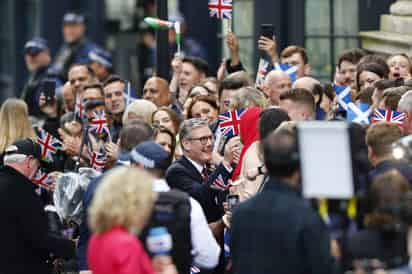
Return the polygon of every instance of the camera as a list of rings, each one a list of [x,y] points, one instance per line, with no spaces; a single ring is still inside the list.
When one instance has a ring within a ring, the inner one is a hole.
[[[227,201],[230,212],[231,211],[238,205],[239,201],[239,195],[228,195],[227,197]]]

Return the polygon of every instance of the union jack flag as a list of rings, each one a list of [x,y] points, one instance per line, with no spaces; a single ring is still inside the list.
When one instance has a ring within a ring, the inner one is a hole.
[[[233,9],[232,0],[209,0],[208,6],[209,10],[210,17],[216,17],[220,19],[232,19],[232,11]]]
[[[53,160],[53,155],[56,154],[57,150],[61,149],[62,147],[62,142],[58,139],[53,136],[49,133],[42,129],[39,129],[37,133],[38,135],[37,139],[37,143],[41,146],[41,159],[47,162],[52,162]]]
[[[76,101],[75,108],[74,113],[75,111],[75,116],[81,119],[83,118],[84,112],[84,107],[83,100],[79,94],[77,94],[76,97]]]
[[[260,58],[258,66],[258,70],[256,76],[255,84],[257,87],[261,87],[262,86],[264,81],[267,74],[272,68],[271,63],[264,59],[265,58]]]
[[[40,170],[39,170],[34,178],[32,178],[32,182],[40,187],[45,189],[49,191],[52,190],[52,186],[54,182],[54,179],[47,173],[45,173]]]
[[[225,183],[221,174],[219,174],[215,179],[210,186],[213,189],[221,191],[226,191],[230,186],[230,185]]]
[[[400,126],[403,125],[404,121],[407,117],[406,113],[382,109],[376,109],[373,115],[372,121],[373,123],[382,122],[387,122],[394,123]]]
[[[106,117],[105,111],[103,110],[93,111],[93,117],[89,123],[90,126],[89,131],[89,132],[94,134],[101,135],[104,133],[110,135],[110,132],[108,124]]]
[[[247,109],[237,109],[237,110],[225,112],[219,115],[219,129],[222,135],[229,138],[239,135],[240,129],[240,121],[241,117],[245,111]]]
[[[297,78],[297,66],[292,66],[288,64],[283,64],[275,63],[274,65],[274,69],[276,70],[283,71],[287,73],[289,77],[292,82],[295,82]]]
[[[98,171],[103,171],[104,168],[106,163],[107,157],[106,159],[106,154],[103,149],[97,152],[93,151],[89,151],[90,161],[90,166],[94,169]]]

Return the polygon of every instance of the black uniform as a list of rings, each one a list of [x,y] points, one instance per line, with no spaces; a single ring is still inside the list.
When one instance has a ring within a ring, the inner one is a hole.
[[[271,178],[264,187],[263,191],[252,198],[240,204],[233,214],[231,230],[231,249],[234,274],[259,274],[266,273],[289,274],[328,274],[333,273],[334,262],[330,254],[330,240],[325,226],[319,216],[298,194],[294,189],[287,185]]]
[[[0,169],[0,214],[3,220],[0,229],[0,240],[1,244],[0,253],[0,273],[15,274],[32,273],[41,274],[50,273],[46,261],[50,253],[58,256],[67,258],[74,256],[74,244],[69,240],[56,238],[48,233],[48,221],[40,199],[35,192],[36,186],[24,176],[11,167],[5,166]]]

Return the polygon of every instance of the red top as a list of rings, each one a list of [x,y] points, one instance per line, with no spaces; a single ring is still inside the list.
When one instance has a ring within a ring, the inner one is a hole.
[[[89,267],[93,274],[154,274],[150,259],[144,250],[142,245],[138,239],[122,227],[114,227],[111,229],[101,234],[94,234],[91,238],[88,246],[88,250],[87,254]]]

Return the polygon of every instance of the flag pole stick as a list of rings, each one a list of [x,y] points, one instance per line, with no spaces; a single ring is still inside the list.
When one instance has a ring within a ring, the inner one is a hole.
[[[180,57],[181,51],[181,38],[182,40],[181,33],[181,23],[177,21],[177,22],[174,23],[174,26],[176,37],[177,53]]]
[[[129,105],[130,104],[131,96],[130,98],[131,94],[130,94],[131,92],[130,81],[128,81],[127,86],[127,98],[126,105]]]
[[[223,39],[225,40],[227,36],[228,33],[232,32],[232,20],[230,19],[222,19],[223,27]],[[227,43],[223,43],[225,44],[224,49],[224,58],[226,58],[226,59],[230,58],[230,54],[229,49],[226,44]]]

